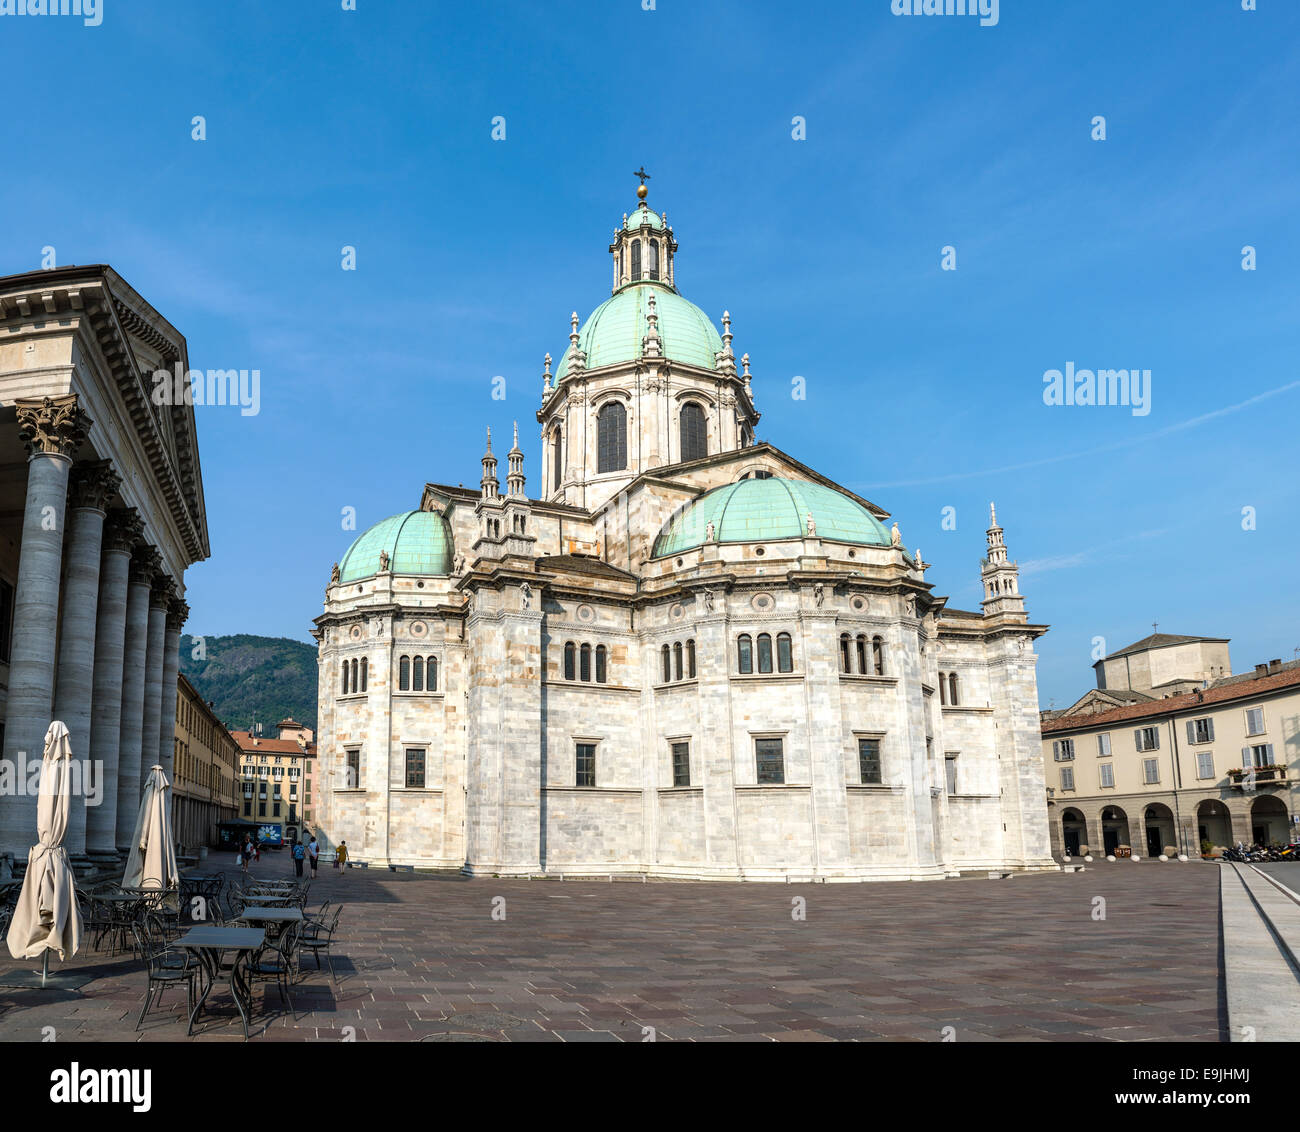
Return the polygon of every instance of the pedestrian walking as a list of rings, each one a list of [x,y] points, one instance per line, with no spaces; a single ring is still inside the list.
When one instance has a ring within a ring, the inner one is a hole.
[[[304,846],[301,842],[296,842],[293,847],[292,853],[295,870],[295,874],[298,878],[303,876],[303,870],[304,860],[306,853]]]
[[[336,850],[335,867],[346,870],[348,859],[348,851],[346,841],[341,841]]]
[[[307,851],[310,862],[311,878],[315,879],[317,874],[319,851],[319,845],[314,834],[308,845]]]

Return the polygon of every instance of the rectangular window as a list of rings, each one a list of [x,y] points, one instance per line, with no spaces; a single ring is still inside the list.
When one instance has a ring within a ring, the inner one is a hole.
[[[880,740],[871,738],[858,738],[858,753],[860,780],[862,784],[882,784],[882,771],[880,753]]]
[[[592,787],[596,786],[595,775],[596,743],[578,743],[576,747],[576,785],[580,787]]]
[[[1074,741],[1071,739],[1063,739],[1053,742],[1053,749],[1054,761],[1060,762],[1065,761],[1072,761],[1074,758]]]
[[[957,755],[949,753],[945,755],[946,790],[949,795],[954,795],[958,793],[957,784]],[[1070,788],[1073,789],[1073,768],[1065,768],[1064,772],[1070,774]]]
[[[1073,768],[1067,767],[1061,769],[1061,783],[1063,791],[1071,791],[1075,790],[1074,773]]]
[[[1197,754],[1197,771],[1199,779],[1211,779],[1215,777],[1214,770],[1213,753],[1210,751],[1199,751]]]
[[[281,812],[281,804],[278,802],[274,802],[272,806],[272,816],[279,817]]]
[[[359,750],[347,750],[346,755],[346,770],[344,788],[352,789],[359,788],[361,783],[360,766],[361,754]]]
[[[1143,759],[1144,784],[1157,784],[1159,781],[1159,760],[1154,758]]]
[[[252,802],[249,800],[245,800],[243,810],[245,816],[251,816],[252,812]]]
[[[689,742],[676,742],[671,745],[673,787],[684,787],[690,785],[689,749]]]
[[[1136,749],[1140,752],[1159,749],[1159,733],[1156,727],[1139,728],[1134,732]]]
[[[757,783],[762,784],[784,784],[783,738],[760,738],[755,740],[755,748],[757,772]]]
[[[1114,779],[1113,764],[1107,763],[1099,764],[1100,778],[1100,786],[1103,788],[1114,788]]]
[[[1246,768],[1252,767],[1259,768],[1272,764],[1272,747],[1269,743],[1247,747],[1248,759],[1244,760]]]
[[[1186,724],[1187,734],[1187,740],[1189,744],[1209,743],[1214,741],[1214,733],[1213,720],[1208,717],[1198,719],[1188,720]]]
[[[266,817],[266,801],[260,801],[258,807],[258,817]]]
[[[1265,730],[1264,713],[1262,708],[1252,708],[1246,710],[1246,733],[1251,736],[1263,734]]]
[[[408,748],[405,752],[406,784],[407,788],[425,788],[425,779],[426,751],[422,749]]]
[[[1109,733],[1102,733],[1097,736],[1098,753],[1098,757],[1108,757],[1111,753],[1111,742]]]

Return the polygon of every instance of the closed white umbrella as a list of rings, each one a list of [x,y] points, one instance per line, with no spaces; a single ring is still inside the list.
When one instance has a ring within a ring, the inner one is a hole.
[[[180,887],[170,819],[170,785],[160,765],[154,765],[145,783],[140,808],[122,883],[125,888],[140,888],[176,891]]]
[[[75,895],[75,879],[62,844],[67,828],[71,802],[69,783],[71,756],[68,730],[62,721],[53,721],[46,734],[38,800],[37,843],[29,852],[28,865],[19,899],[7,935],[7,945],[14,958],[44,957],[46,972],[50,950],[57,951],[61,960],[79,949],[83,926]]]

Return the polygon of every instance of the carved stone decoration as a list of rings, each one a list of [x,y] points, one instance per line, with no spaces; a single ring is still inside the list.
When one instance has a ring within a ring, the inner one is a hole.
[[[532,589],[529,583],[525,582],[521,586],[520,590],[521,602],[521,608],[526,611],[531,609],[532,599]]]
[[[917,600],[915,595],[909,594],[905,599],[907,614],[910,617],[916,617],[917,613]]]
[[[703,594],[704,605],[706,613],[713,613],[715,606],[715,596],[713,590],[705,590]]]
[[[121,485],[121,478],[112,468],[111,461],[103,460],[76,465],[73,469],[71,479],[71,507],[76,508],[91,508],[106,512],[108,502],[117,492]]]
[[[891,545],[894,547],[901,547],[901,534],[896,520],[891,527]]]
[[[381,550],[379,556],[380,572],[387,572],[389,568],[390,558],[386,550]]]
[[[354,624],[350,630],[350,635],[353,640],[359,640],[362,638],[364,630],[360,624]]]
[[[167,630],[179,633],[188,619],[190,608],[184,600],[179,598],[173,598],[168,607]]]
[[[156,579],[161,574],[161,558],[156,549],[146,544],[137,547],[132,556],[130,568],[130,580],[132,584],[143,584],[152,587]]]
[[[330,580],[331,584],[338,584],[341,579],[340,564],[336,561],[333,565],[331,571],[331,576]]]
[[[822,608],[825,598],[824,585],[818,581],[813,588],[813,593],[815,604],[818,608]]]
[[[806,524],[808,537],[816,537],[817,532],[815,519],[810,511],[806,513]]]
[[[144,523],[134,508],[118,508],[109,512],[104,528],[103,545],[106,550],[133,551],[143,538]]]
[[[150,600],[151,606],[168,610],[172,601],[176,600],[176,590],[174,581],[171,576],[159,571],[155,576],[151,589]]]
[[[56,397],[22,398],[15,401],[20,436],[30,456],[38,454],[52,454],[70,457],[85,440],[92,422],[81,408],[76,393]]]

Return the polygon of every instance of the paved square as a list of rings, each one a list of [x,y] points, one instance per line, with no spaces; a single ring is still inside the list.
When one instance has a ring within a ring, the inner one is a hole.
[[[801,885],[484,880],[371,870],[322,871],[310,897],[345,903],[338,945],[339,988],[310,966],[295,992],[297,1017],[280,1004],[274,986],[255,991],[252,1040],[386,1040],[641,1041],[651,1026],[657,1040],[942,1040],[948,1026],[957,1041],[1224,1040],[1218,866],[1197,862],[1098,863],[1085,872],[924,883]],[[146,980],[134,959],[82,953],[70,965],[96,974],[80,996],[0,988],[0,1039],[38,1042],[49,1025],[60,1041],[132,1040]],[[170,991],[140,1028],[141,1041],[185,1041],[184,992]],[[194,1041],[243,1041],[238,1019],[224,993],[213,991],[218,1016],[207,1017]],[[285,874],[285,862],[270,854],[253,871],[262,876]],[[796,897],[806,899],[806,920],[791,918]],[[1105,900],[1105,919],[1093,919],[1096,897]]]

